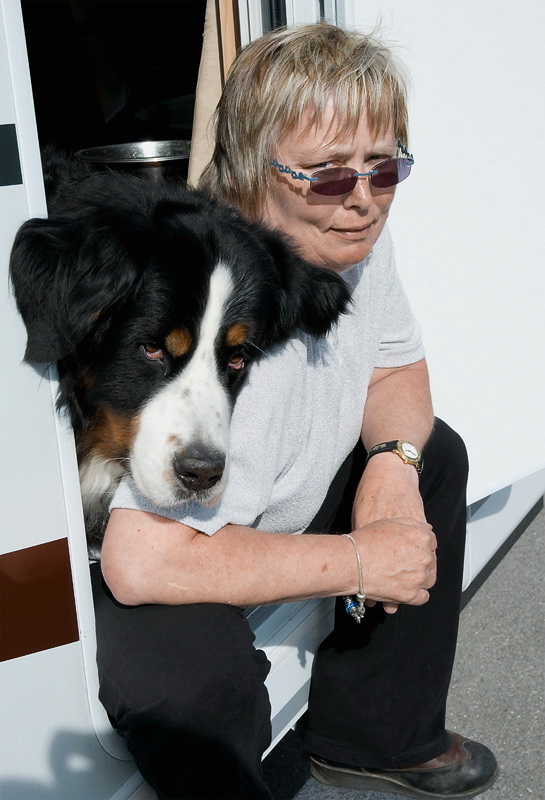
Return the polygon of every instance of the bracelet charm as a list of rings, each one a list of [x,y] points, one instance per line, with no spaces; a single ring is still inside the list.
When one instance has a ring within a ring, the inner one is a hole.
[[[354,620],[359,624],[365,615],[365,601],[366,597],[364,592],[361,560],[358,547],[356,542],[350,534],[342,534],[352,542],[356,555],[358,565],[359,583],[359,590],[355,597],[349,595],[343,597],[346,608],[346,613],[351,615]]]
[[[365,607],[364,603],[365,599],[365,595],[360,595],[359,593],[355,596],[345,596],[343,597],[346,607],[346,613],[350,614],[357,623],[360,623],[365,615]]]

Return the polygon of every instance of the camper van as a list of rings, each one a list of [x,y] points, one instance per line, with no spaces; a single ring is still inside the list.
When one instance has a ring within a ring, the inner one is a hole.
[[[537,0],[523,0],[534,21],[523,31],[523,14],[500,13],[494,0],[437,4],[427,0],[0,0],[0,285],[3,352],[0,427],[1,510],[0,541],[0,796],[5,800],[150,800],[156,796],[140,776],[122,739],[115,734],[98,699],[93,610],[76,457],[71,429],[55,409],[57,382],[55,365],[23,363],[26,335],[11,294],[8,277],[9,254],[16,231],[27,218],[47,216],[39,150],[48,143],[73,151],[103,152],[110,146],[146,141],[182,143],[176,167],[184,178],[192,167],[187,156],[208,122],[195,123],[195,96],[210,89],[210,114],[235,51],[272,27],[327,20],[341,26],[376,32],[398,49],[411,74],[411,149],[416,158],[414,176],[400,195],[391,222],[401,275],[424,333],[436,411],[465,437],[471,461],[464,588],[483,575],[495,554],[543,497],[545,487],[544,356],[545,327],[541,221],[545,211],[540,174],[521,167],[539,145],[544,126],[539,67],[526,59],[527,38],[543,28],[544,12]],[[267,683],[272,703],[273,748],[305,711],[314,651],[331,626],[332,599],[253,609],[249,620],[272,665]],[[199,77],[207,28],[214,31],[215,79]]]

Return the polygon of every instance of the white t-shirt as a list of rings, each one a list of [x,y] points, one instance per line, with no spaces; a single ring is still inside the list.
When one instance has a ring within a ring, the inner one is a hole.
[[[272,532],[300,533],[306,529],[321,506],[333,477],[356,444],[360,435],[368,386],[374,367],[395,367],[413,363],[424,357],[419,328],[413,316],[398,276],[389,231],[385,229],[368,258],[342,275],[352,291],[352,306],[326,338],[318,339],[300,332],[286,343],[273,349],[250,369],[248,378],[236,401],[231,424],[229,478],[225,493],[219,504],[208,508],[193,500],[168,508],[156,506],[141,494],[130,477],[123,478],[110,506],[149,511],[184,523],[207,534],[213,534],[228,523],[244,525]]]

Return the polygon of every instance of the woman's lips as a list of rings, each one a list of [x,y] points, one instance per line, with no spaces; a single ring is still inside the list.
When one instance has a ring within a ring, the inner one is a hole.
[[[338,234],[344,238],[353,239],[358,239],[364,237],[370,229],[373,223],[366,224],[368,225],[358,227],[344,228],[337,227],[330,229],[334,232]]]

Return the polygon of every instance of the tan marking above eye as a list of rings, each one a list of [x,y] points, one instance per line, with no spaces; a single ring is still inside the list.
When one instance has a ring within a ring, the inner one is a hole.
[[[249,332],[249,328],[247,324],[242,322],[237,322],[228,329],[226,335],[226,344],[230,347],[235,347],[240,345],[247,341]]]
[[[186,354],[189,350],[193,342],[193,339],[189,331],[184,327],[174,329],[166,336],[165,343],[170,354],[174,357],[180,357]]]

